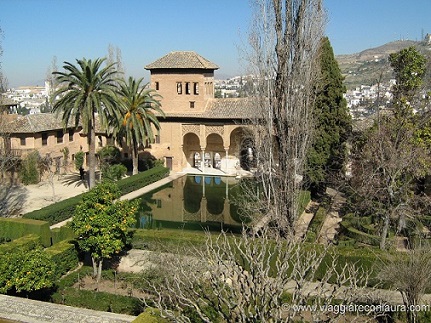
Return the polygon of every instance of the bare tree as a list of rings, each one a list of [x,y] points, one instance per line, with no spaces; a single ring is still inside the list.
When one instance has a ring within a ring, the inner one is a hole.
[[[268,230],[263,229],[261,238],[251,237],[245,233],[240,237],[234,237],[222,234],[215,237],[208,236],[204,249],[193,249],[193,255],[182,256],[177,254],[165,255],[159,259],[158,267],[152,269],[159,273],[166,272],[166,278],[157,286],[152,284],[153,302],[165,317],[177,322],[195,322],[197,317],[204,322],[289,322],[295,320],[333,320],[340,314],[326,306],[339,299],[346,306],[362,300],[367,293],[365,287],[368,280],[368,274],[353,264],[339,264],[336,256],[321,248],[309,248],[302,244],[291,243],[281,238],[270,239]]]
[[[417,312],[417,306],[421,305],[421,301],[425,291],[431,287],[431,254],[429,248],[420,247],[417,249],[410,250],[407,254],[403,253],[399,253],[394,255],[387,261],[383,265],[379,275],[381,280],[391,285],[391,287],[397,290],[401,293],[403,301],[407,311],[407,318],[408,322],[418,322]]]
[[[257,91],[260,115],[252,122],[255,126],[255,151],[258,163],[259,177],[262,184],[266,205],[265,216],[274,221],[279,229],[286,234],[292,233],[294,220],[298,217],[298,203],[305,157],[312,133],[312,113],[314,97],[313,85],[318,73],[318,51],[323,32],[325,14],[320,0],[256,0],[254,24],[250,36],[250,51],[247,58],[250,63],[253,74],[258,75],[260,85]]]
[[[125,72],[122,57],[122,53],[120,48],[111,44],[109,44],[108,48],[107,63],[108,65],[113,64],[115,64],[116,73],[114,78],[118,79],[123,78],[123,76]]]

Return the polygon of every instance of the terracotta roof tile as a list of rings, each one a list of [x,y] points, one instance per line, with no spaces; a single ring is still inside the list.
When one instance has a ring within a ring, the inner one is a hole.
[[[50,113],[40,113],[38,114],[34,114],[23,116],[19,115],[12,121],[8,123],[5,130],[10,133],[38,133],[53,130],[61,130],[64,128],[62,123],[61,116],[56,116],[56,114]],[[99,120],[96,117],[96,133],[103,133]],[[69,121],[67,128],[74,128],[75,126],[73,117]],[[82,123],[78,123],[78,127],[80,127]]]
[[[255,118],[259,116],[259,114],[262,110],[261,106],[255,98],[227,98],[221,99],[210,99],[207,104],[205,111],[200,113],[199,112],[183,113],[166,113],[166,117],[181,118],[220,119],[236,119],[247,120]]]
[[[198,54],[192,51],[174,51],[164,56],[152,63],[145,66],[145,69],[151,70],[152,69],[206,69],[215,70],[219,68],[217,65],[204,58]]]

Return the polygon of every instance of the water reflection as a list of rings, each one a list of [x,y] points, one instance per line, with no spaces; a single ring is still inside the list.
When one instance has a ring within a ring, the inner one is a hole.
[[[140,228],[160,228],[164,227],[193,229],[228,230],[239,231],[244,220],[239,216],[237,208],[233,201],[238,192],[239,187],[238,180],[232,177],[206,176],[197,176],[184,176],[155,191],[149,193],[141,197],[141,209],[137,223]]]

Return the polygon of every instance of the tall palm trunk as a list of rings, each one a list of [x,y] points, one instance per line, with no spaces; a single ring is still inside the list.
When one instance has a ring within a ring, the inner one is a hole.
[[[138,149],[136,145],[137,144],[132,144],[132,158],[133,168],[132,175],[134,175],[138,174]]]
[[[93,188],[95,185],[95,170],[96,166],[95,147],[95,117],[93,112],[89,134],[89,142],[88,140],[89,148],[89,154],[88,158],[89,168],[89,189]]]

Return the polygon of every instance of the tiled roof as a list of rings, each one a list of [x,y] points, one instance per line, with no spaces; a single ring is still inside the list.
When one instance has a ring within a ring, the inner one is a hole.
[[[204,58],[198,54],[192,51],[174,51],[164,56],[152,63],[145,66],[145,69],[151,70],[152,69],[204,69],[215,70],[219,68],[217,65]]]
[[[5,131],[11,133],[38,133],[46,131],[55,130],[60,130],[64,129],[62,120],[61,115],[57,116],[52,113],[40,113],[23,116],[17,115],[15,119],[8,123],[7,123]],[[102,133],[100,123],[96,116],[96,133]],[[75,128],[74,120],[73,116],[69,121],[67,128]],[[81,123],[77,124],[80,128]]]
[[[12,133],[34,133],[46,131],[51,130],[58,130],[63,129],[63,125],[60,117],[57,118],[54,114],[48,113],[41,113],[39,114],[35,114],[23,116],[19,115],[16,118],[16,119],[7,124],[6,131]],[[72,124],[69,125],[72,126]]]
[[[254,98],[227,98],[221,99],[210,99],[207,104],[206,108],[204,112],[178,113],[173,112],[165,113],[166,117],[178,118],[205,119],[224,119],[247,120],[259,117],[259,114],[263,111],[262,108],[265,104],[259,104],[259,101]]]

